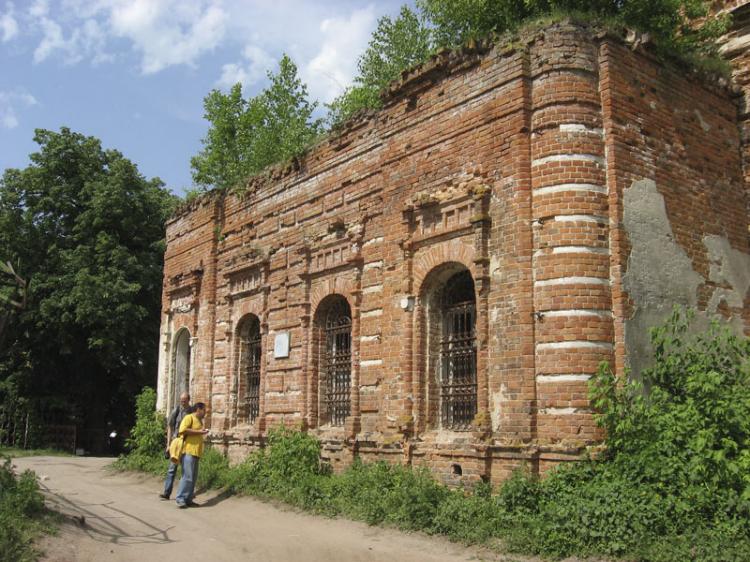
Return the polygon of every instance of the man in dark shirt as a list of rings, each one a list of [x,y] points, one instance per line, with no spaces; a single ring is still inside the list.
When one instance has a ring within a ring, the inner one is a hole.
[[[183,418],[191,412],[190,403],[190,395],[185,392],[180,395],[180,403],[173,411],[168,419],[166,448],[168,457],[169,446],[173,438],[177,436],[180,424]],[[163,493],[158,494],[164,501],[169,499],[172,491],[177,469],[180,463],[174,463],[170,462],[165,481]]]

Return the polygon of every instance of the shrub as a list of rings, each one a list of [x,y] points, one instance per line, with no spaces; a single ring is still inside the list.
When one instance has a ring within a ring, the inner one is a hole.
[[[129,453],[120,457],[113,465],[116,469],[141,471],[156,474],[165,473],[167,465],[163,455],[165,449],[166,419],[162,412],[156,410],[156,392],[151,388],[145,386],[136,399],[136,421],[126,442]]]
[[[539,484],[527,483],[535,504],[521,505],[510,502],[503,506],[510,516],[506,539],[514,550],[557,556],[580,555],[634,556],[644,560],[729,560],[746,558],[750,541],[750,492],[748,488],[748,466],[750,423],[750,340],[733,335],[729,329],[714,323],[705,334],[691,335],[689,315],[676,310],[669,322],[651,332],[655,351],[654,366],[641,372],[641,380],[618,381],[604,365],[592,383],[592,404],[599,410],[598,421],[607,431],[606,451],[602,459],[560,468]],[[504,487],[499,497],[508,496]]]
[[[500,538],[508,549],[550,557],[583,556],[612,556],[653,562],[702,561],[746,561],[750,540],[750,340],[733,335],[727,328],[714,324],[705,334],[690,335],[689,316],[677,311],[665,326],[653,330],[654,365],[637,380],[618,381],[605,364],[591,383],[592,405],[598,410],[597,420],[607,431],[606,449],[599,457],[562,466],[541,480],[520,469],[493,495],[489,484],[480,484],[472,490],[451,490],[435,482],[428,471],[379,462],[370,464],[356,462],[342,474],[332,475],[320,461],[320,444],[312,435],[279,427],[270,431],[267,445],[231,469],[220,452],[209,449],[201,463],[201,485],[211,487],[227,486],[228,491],[277,499],[308,510],[331,515],[340,514],[372,524],[390,524],[403,529],[439,533],[466,543],[481,543]],[[151,459],[137,445],[129,457]],[[150,442],[137,436],[151,434],[144,429],[134,433],[134,443]]]
[[[219,488],[224,486],[227,472],[229,467],[227,458],[218,451],[209,445],[205,448],[204,453],[200,460],[198,475],[197,486],[202,489]],[[161,470],[166,473],[166,466]]]
[[[48,528],[48,524],[44,519],[45,510],[42,496],[34,472],[26,471],[18,477],[12,469],[9,458],[0,458],[0,527],[0,559],[21,562],[35,560],[32,540],[43,530]]]

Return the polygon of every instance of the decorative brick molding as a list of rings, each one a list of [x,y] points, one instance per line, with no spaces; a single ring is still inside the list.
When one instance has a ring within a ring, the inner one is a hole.
[[[604,360],[620,375],[641,368],[650,350],[642,335],[675,304],[694,306],[700,315],[725,317],[737,330],[750,330],[750,296],[742,274],[750,265],[746,187],[740,129],[744,122],[731,89],[700,81],[615,38],[563,22],[520,39],[512,45],[488,45],[440,55],[408,74],[388,92],[383,107],[320,142],[304,158],[249,179],[246,196],[209,194],[180,211],[168,224],[159,383],[161,406],[170,380],[169,343],[182,326],[193,334],[194,396],[209,402],[212,434],[232,457],[262,445],[266,429],[281,424],[306,428],[321,437],[324,457],[338,470],[356,457],[427,466],[447,482],[503,479],[522,463],[541,473],[560,462],[572,460],[602,439],[587,400],[587,382]],[[444,359],[436,343],[446,332],[443,292],[449,279],[468,271],[475,290],[466,316],[475,326],[466,357],[475,362],[475,418],[470,422],[444,428],[438,410],[448,401],[436,391]],[[344,298],[351,309],[350,415],[336,427],[320,421],[321,332],[317,314],[335,294]],[[257,423],[248,427],[238,416],[237,326],[248,313],[261,320],[262,352],[260,412]],[[273,341],[278,333],[289,343],[288,355],[275,357]]]

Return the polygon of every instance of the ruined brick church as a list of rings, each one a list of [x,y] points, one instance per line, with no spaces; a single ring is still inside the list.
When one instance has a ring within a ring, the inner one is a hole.
[[[426,466],[445,482],[500,481],[522,464],[540,473],[602,439],[587,400],[587,382],[604,360],[619,374],[648,365],[648,328],[665,320],[675,303],[696,309],[700,320],[719,315],[741,332],[750,333],[750,250],[748,226],[748,177],[743,169],[745,106],[741,88],[694,76],[618,38],[561,22],[513,42],[441,53],[406,74],[386,92],[383,110],[359,119],[315,146],[304,158],[249,179],[245,196],[210,192],[179,211],[168,223],[158,386],[160,408],[172,407],[182,389],[208,404],[211,440],[235,460],[262,444],[269,429],[280,424],[304,428],[321,439],[324,459],[340,469],[356,458]],[[736,82],[743,85],[745,50],[740,26],[725,38],[725,52],[737,61]],[[729,2],[722,9],[736,10],[743,26],[744,2]]]

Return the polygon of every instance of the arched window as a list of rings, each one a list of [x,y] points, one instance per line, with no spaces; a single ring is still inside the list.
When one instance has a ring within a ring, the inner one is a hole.
[[[475,327],[476,319],[476,300],[473,280],[469,271],[463,271],[452,276],[447,282],[443,291],[441,307],[442,327],[440,341],[440,369],[439,376],[441,425],[446,428],[455,429],[467,429],[473,421],[477,408],[476,345]]]
[[[316,324],[320,334],[318,364],[319,368],[320,408],[320,422],[337,426],[343,425],[350,413],[351,393],[351,310],[347,300],[338,294],[324,299],[318,311]]]
[[[237,363],[238,367],[238,374],[239,390],[241,394],[240,416],[246,418],[249,423],[254,423],[258,418],[260,411],[260,385],[262,356],[260,322],[258,317],[251,314],[241,320],[238,329],[238,340],[237,347],[239,354]]]
[[[470,272],[458,263],[447,263],[431,272],[425,283],[422,301],[424,307],[421,318],[426,355],[425,360],[425,408],[422,412],[429,427],[457,430],[469,429],[477,411],[476,337],[475,333],[476,315],[476,300],[474,283]]]
[[[190,336],[190,332],[186,329],[181,329],[177,334],[174,341],[174,347],[172,377],[170,388],[170,410],[178,403],[180,395],[184,392],[189,392],[191,357]]]

